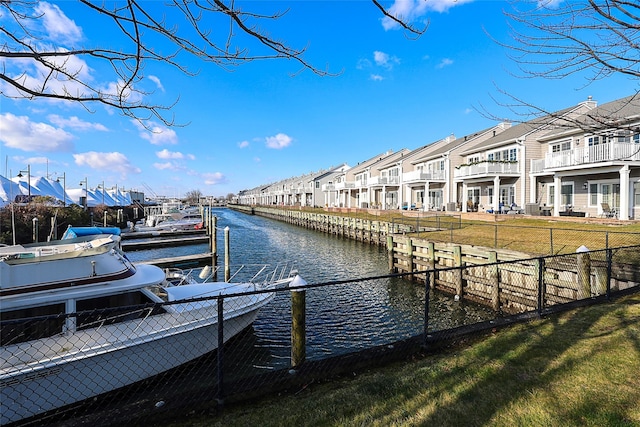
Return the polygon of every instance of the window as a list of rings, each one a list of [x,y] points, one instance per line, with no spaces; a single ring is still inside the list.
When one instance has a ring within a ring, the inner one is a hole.
[[[587,138],[588,144],[590,146],[592,146],[600,144],[600,136],[591,136]]]
[[[480,157],[478,156],[473,156],[468,158],[468,163],[478,163],[480,161]]]
[[[591,206],[597,206],[598,190],[598,184],[592,183],[593,184],[589,184],[589,202]]]
[[[489,161],[493,161],[494,159],[494,153],[489,153],[487,156],[487,160]]]
[[[493,187],[488,187],[488,204],[491,206],[493,206]]]
[[[637,144],[640,143],[640,133],[635,133],[633,136],[633,142]]]
[[[640,182],[635,182],[633,185],[633,198],[634,206],[636,207],[640,207]]]
[[[562,184],[561,189],[561,205],[566,206],[573,206],[573,183],[569,184]]]
[[[515,162],[516,160],[517,162],[517,149],[515,148],[513,148],[509,150],[509,161]]]
[[[318,189],[320,188],[320,183],[319,181],[315,181],[315,188]]]
[[[563,151],[567,151],[571,150],[571,142],[572,141],[569,140],[560,142],[556,143],[551,146],[551,151],[554,153]]]

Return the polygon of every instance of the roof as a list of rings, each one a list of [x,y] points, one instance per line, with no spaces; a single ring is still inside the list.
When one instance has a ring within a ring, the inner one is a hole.
[[[543,116],[535,118],[529,121],[515,125],[494,136],[476,144],[463,151],[461,154],[462,156],[497,147],[516,142],[524,138],[528,135],[545,127],[551,125],[554,121],[561,120],[563,116],[583,106],[587,106],[587,103],[580,103],[580,104]]]

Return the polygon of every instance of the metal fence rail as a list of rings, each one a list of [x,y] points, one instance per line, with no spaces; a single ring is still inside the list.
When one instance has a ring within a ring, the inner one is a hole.
[[[606,300],[616,293],[637,291],[640,286],[640,265],[634,261],[639,245],[585,252],[532,258],[524,260],[423,271],[238,294],[156,304],[133,305],[117,309],[82,311],[69,315],[48,315],[39,312],[29,319],[9,319],[3,314],[1,325],[0,398],[2,424],[26,425],[36,423],[71,425],[80,420],[97,425],[116,424],[134,415],[144,420],[210,409],[229,400],[239,400],[299,386],[315,378],[323,378],[400,358],[468,332],[510,321],[533,318],[574,305]],[[262,310],[259,319],[235,311],[247,298],[273,298]],[[456,276],[461,283],[457,289],[446,288],[444,276]],[[202,310],[183,310],[185,304],[197,304]],[[381,301],[391,309],[382,310]]]

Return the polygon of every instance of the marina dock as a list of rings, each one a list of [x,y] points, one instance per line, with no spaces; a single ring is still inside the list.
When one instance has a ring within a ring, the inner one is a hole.
[[[155,265],[162,268],[188,268],[203,267],[212,264],[212,253],[200,253],[202,254],[197,254],[164,258],[160,258],[151,260],[136,262],[136,264],[148,264]]]
[[[124,251],[133,251],[144,250],[162,247],[183,246],[187,245],[204,244],[209,242],[209,236],[188,236],[190,237],[158,239],[155,238],[147,240],[133,241],[122,241],[121,246]]]

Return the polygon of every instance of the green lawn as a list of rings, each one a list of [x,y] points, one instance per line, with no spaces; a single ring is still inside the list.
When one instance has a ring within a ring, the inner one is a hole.
[[[221,414],[187,418],[170,426],[494,426],[640,426],[640,293],[608,303],[579,309],[528,323],[513,326],[458,344],[435,355],[428,355],[367,372],[360,372],[328,382],[314,383],[289,394],[271,397],[252,403],[228,405]]]

